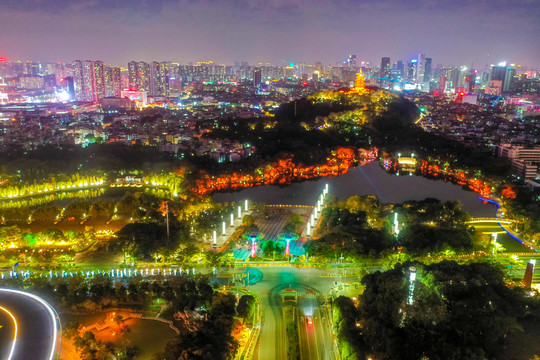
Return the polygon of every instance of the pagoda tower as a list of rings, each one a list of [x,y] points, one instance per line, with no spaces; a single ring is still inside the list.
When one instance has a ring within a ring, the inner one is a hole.
[[[361,70],[356,74],[355,85],[353,91],[359,95],[365,94],[367,91],[367,89],[365,87],[365,77],[362,72]]]

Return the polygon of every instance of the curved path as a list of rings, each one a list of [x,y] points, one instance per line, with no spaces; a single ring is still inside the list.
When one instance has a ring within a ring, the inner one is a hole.
[[[517,234],[515,233],[511,230],[505,228],[505,227],[500,223],[504,221],[500,221],[496,223],[512,238],[522,244],[523,244],[536,252],[540,251],[536,245],[529,241],[521,239],[516,236]],[[501,214],[500,212],[501,210],[499,202],[495,200],[486,198],[479,196],[478,199],[492,203],[496,205],[497,209],[495,217],[495,219],[500,220],[501,218]]]
[[[59,328],[59,320],[55,311],[49,304],[37,296],[29,293],[11,289],[0,289],[0,306],[8,310],[13,316],[17,329],[16,341],[12,342],[13,350],[13,354],[5,360],[27,360],[31,359],[42,360],[53,360],[55,357]]]

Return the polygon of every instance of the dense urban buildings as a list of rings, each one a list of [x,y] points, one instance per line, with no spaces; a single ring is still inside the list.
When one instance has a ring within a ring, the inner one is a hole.
[[[244,151],[232,150],[223,151],[202,142],[196,150],[188,143],[213,127],[216,120],[234,118],[265,117],[267,112],[284,101],[298,98],[320,90],[354,86],[357,72],[362,72],[365,85],[391,90],[415,101],[423,112],[418,124],[425,130],[458,140],[467,146],[485,145],[494,154],[502,155],[494,148],[506,144],[517,146],[533,146],[538,143],[540,104],[540,70],[506,63],[475,69],[464,66],[450,66],[434,65],[432,58],[422,53],[412,59],[392,61],[391,57],[382,57],[380,66],[375,66],[350,53],[342,63],[333,65],[293,63],[277,66],[268,63],[250,64],[246,62],[224,65],[209,61],[184,64],[168,61],[130,61],[126,67],[113,66],[98,60],[77,60],[71,63],[42,63],[31,61],[10,61],[5,59],[0,64],[0,94],[1,146],[17,143],[29,148],[48,143],[73,143],[85,145],[92,141],[138,143],[156,146],[165,151],[171,151],[182,156],[188,151],[211,154],[217,159],[235,160],[235,156],[223,156],[230,151],[243,157]],[[138,112],[149,107],[167,110],[163,125],[142,129],[135,125],[142,115]],[[539,162],[527,161],[514,166],[516,175],[532,179],[537,178]],[[119,128],[115,122],[125,124]]]

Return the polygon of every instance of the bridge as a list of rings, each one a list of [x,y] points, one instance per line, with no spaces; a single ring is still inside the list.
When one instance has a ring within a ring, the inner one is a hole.
[[[480,217],[476,218],[470,218],[472,219],[466,223],[472,224],[477,223],[486,223],[484,222],[491,223],[496,223],[494,224],[501,223],[508,224],[515,223],[519,222],[519,221],[511,219],[504,219],[488,217]]]

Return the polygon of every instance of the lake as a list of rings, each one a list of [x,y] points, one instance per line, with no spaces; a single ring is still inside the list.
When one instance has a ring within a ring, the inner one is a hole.
[[[346,174],[333,177],[325,177],[284,186],[270,185],[248,188],[237,192],[215,193],[212,197],[215,202],[238,202],[246,199],[269,204],[298,205],[314,205],[327,182],[329,186],[329,194],[343,200],[354,195],[376,195],[382,203],[400,203],[407,200],[421,200],[429,197],[438,199],[442,201],[453,200],[458,200],[462,202],[464,210],[474,217],[491,217],[495,215],[496,209],[494,205],[486,205],[478,199],[477,193],[464,189],[460,186],[441,180],[433,180],[418,176],[398,176],[387,173],[376,161],[366,165],[350,169]]]

